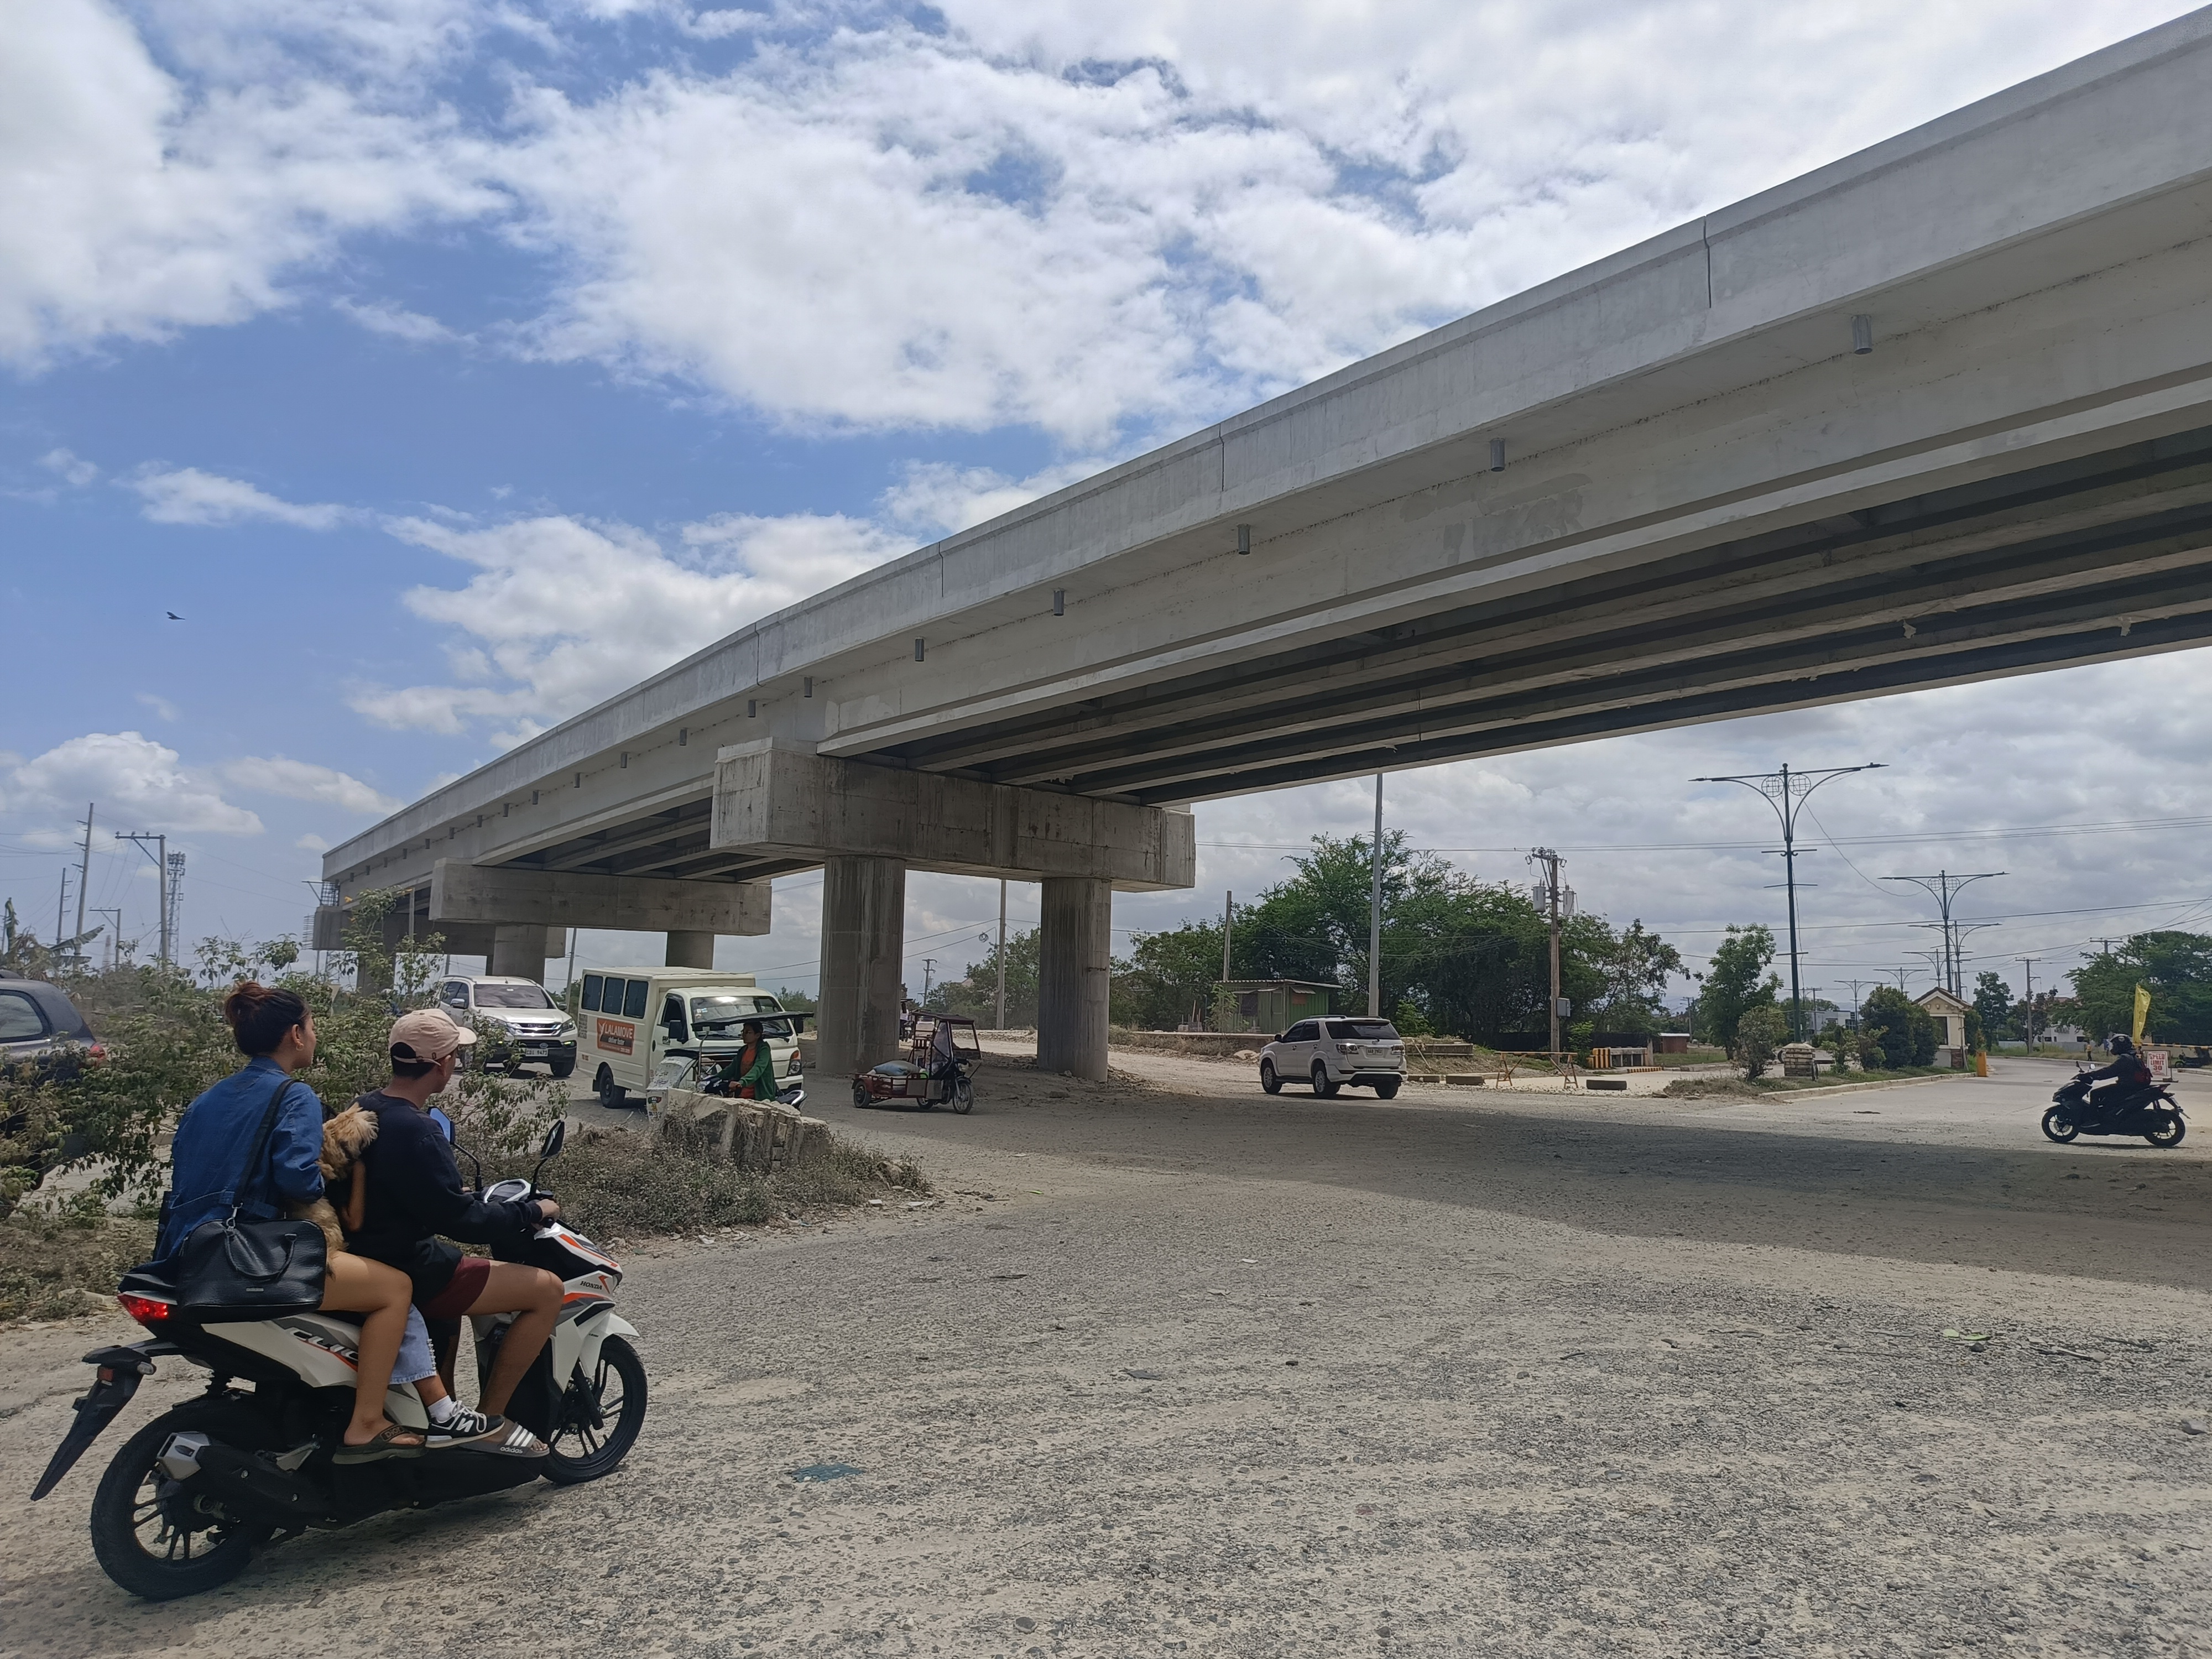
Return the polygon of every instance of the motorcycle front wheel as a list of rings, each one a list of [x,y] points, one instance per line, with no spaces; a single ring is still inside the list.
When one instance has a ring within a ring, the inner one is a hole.
[[[2160,1126],[2146,1131],[2144,1138],[2152,1146],[2164,1149],[2179,1146],[2185,1136],[2185,1123],[2178,1112],[2166,1115]]]
[[[2073,1141],[2080,1133],[2080,1125],[2068,1108],[2054,1105],[2044,1115],[2041,1121],[2042,1132],[2052,1141],[2063,1144]]]
[[[191,1402],[165,1413],[141,1429],[118,1450],[101,1477],[91,1508],[90,1529],[95,1556],[109,1577],[127,1592],[150,1601],[167,1601],[212,1589],[236,1577],[249,1563],[253,1549],[276,1531],[265,1523],[242,1523],[197,1510],[186,1489],[168,1479],[155,1462],[173,1433],[195,1429],[228,1444],[258,1450],[262,1435],[246,1413]]]
[[[626,1339],[611,1334],[604,1340],[592,1375],[573,1376],[562,1402],[555,1432],[549,1438],[545,1477],[556,1484],[577,1484],[601,1478],[617,1468],[636,1439],[647,1409],[647,1387],[642,1360]]]
[[[954,1083],[951,1103],[955,1113],[963,1115],[971,1111],[974,1103],[974,1091],[972,1081],[963,1076]]]

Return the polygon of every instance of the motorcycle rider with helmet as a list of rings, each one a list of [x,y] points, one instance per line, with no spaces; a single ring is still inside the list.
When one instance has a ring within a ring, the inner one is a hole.
[[[2107,1066],[2083,1073],[2078,1080],[2089,1092],[2083,1097],[2087,1109],[2100,1115],[2122,1104],[2136,1091],[2149,1086],[2153,1080],[2149,1067],[2141,1058],[2131,1038],[2125,1033],[2114,1033],[2108,1040],[2107,1047],[2112,1058]],[[2109,1081],[2110,1086],[2099,1090],[2093,1086],[2101,1081]]]

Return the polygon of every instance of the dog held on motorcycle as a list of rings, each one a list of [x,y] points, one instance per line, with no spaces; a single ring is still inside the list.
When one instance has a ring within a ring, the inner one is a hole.
[[[494,1246],[495,1257],[549,1270],[563,1282],[563,1307],[551,1336],[518,1388],[507,1413],[548,1443],[549,1455],[522,1459],[457,1448],[431,1456],[339,1466],[332,1461],[351,1407],[358,1327],[344,1316],[318,1311],[253,1321],[195,1322],[157,1262],[124,1275],[118,1299],[152,1340],[86,1354],[96,1376],[32,1495],[34,1502],[52,1492],[163,1358],[179,1358],[210,1372],[206,1390],[144,1425],[119,1448],[97,1485],[89,1516],[94,1553],[121,1588],[153,1601],[210,1590],[239,1575],[258,1547],[314,1528],[340,1528],[392,1510],[426,1507],[545,1479],[561,1486],[596,1480],[614,1471],[635,1442],[647,1406],[647,1381],[633,1327],[613,1310],[621,1267],[589,1240],[557,1221]],[[425,1430],[428,1415],[411,1383],[387,1394],[386,1415],[402,1425]],[[514,1315],[476,1319],[477,1364],[486,1374]],[[544,1197],[533,1176],[495,1183],[487,1196],[510,1200]],[[556,1121],[546,1137],[537,1169],[561,1151],[566,1125]]]

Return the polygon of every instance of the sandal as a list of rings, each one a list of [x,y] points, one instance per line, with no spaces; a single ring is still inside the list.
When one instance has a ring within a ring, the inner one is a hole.
[[[420,1456],[427,1449],[426,1441],[418,1431],[391,1424],[367,1442],[358,1445],[342,1443],[332,1457],[334,1465],[356,1465],[386,1459]],[[413,1443],[405,1443],[398,1437],[410,1437]]]

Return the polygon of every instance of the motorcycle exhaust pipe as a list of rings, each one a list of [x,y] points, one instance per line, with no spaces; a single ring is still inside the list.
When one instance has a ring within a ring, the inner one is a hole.
[[[337,1524],[327,1498],[307,1482],[276,1468],[265,1460],[216,1441],[193,1449],[194,1484],[221,1501],[292,1526]]]

